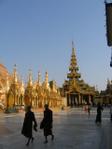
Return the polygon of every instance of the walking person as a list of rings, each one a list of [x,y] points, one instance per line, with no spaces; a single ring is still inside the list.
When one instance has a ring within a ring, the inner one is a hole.
[[[88,113],[88,117],[90,117],[90,113],[91,107],[89,103],[88,105],[88,109],[87,107]]]
[[[31,111],[31,106],[28,106],[26,109],[25,117],[23,123],[22,131],[21,132],[24,136],[28,138],[28,140],[26,144],[28,146],[31,140],[32,143],[34,139],[32,132],[34,128],[35,131],[37,131],[37,123],[35,117],[34,112]]]
[[[48,104],[45,104],[44,107],[45,108],[44,112],[44,116],[42,121],[40,125],[40,129],[43,129],[45,139],[44,143],[48,143],[48,138],[47,138],[50,134],[51,136],[51,140],[54,140],[54,136],[52,132],[53,122],[53,113],[51,109],[50,110]]]
[[[96,121],[94,122],[99,123],[101,124],[102,120],[102,114],[103,108],[99,102],[97,105],[97,110]]]

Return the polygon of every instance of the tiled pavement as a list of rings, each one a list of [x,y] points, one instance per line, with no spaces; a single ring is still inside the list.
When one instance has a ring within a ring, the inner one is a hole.
[[[112,140],[111,142],[112,134],[112,125],[109,118],[109,109],[104,109],[103,114],[102,125],[96,125],[95,123],[96,109],[92,109],[90,117],[81,109],[78,109],[74,108],[76,109],[71,109],[66,111],[54,112],[54,126],[53,130],[55,137],[54,141],[51,141],[51,139],[49,136],[49,141],[47,145],[43,143],[44,139],[42,130],[38,129],[38,132],[34,132],[35,139],[34,142],[27,147],[25,144],[27,140],[21,134],[21,129],[23,121],[24,115],[24,113],[5,115],[0,114],[0,149],[27,149],[25,148],[34,149],[112,149]],[[41,112],[39,113],[35,113],[37,118],[38,126],[39,126],[43,114]]]

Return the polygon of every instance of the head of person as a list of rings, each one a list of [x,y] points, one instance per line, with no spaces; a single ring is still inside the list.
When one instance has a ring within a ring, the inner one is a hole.
[[[45,109],[48,109],[49,107],[48,103],[47,105],[46,103],[44,106]]]
[[[29,105],[26,107],[26,111],[30,111],[31,109],[31,105]]]
[[[100,106],[101,104],[99,101],[97,105]]]

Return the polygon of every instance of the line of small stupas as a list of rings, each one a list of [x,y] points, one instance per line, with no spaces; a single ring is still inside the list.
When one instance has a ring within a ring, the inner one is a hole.
[[[9,111],[17,109],[22,106],[25,106],[30,105],[34,108],[40,108],[44,107],[44,104],[48,103],[50,107],[59,107],[62,105],[62,101],[59,90],[57,86],[55,81],[53,80],[49,82],[48,77],[48,72],[45,72],[45,79],[42,83],[41,80],[41,75],[39,71],[37,80],[33,82],[32,76],[32,72],[33,71],[29,70],[28,80],[26,84],[20,79],[17,73],[17,69],[15,64],[12,75],[8,75],[8,72],[5,79],[5,80],[2,79],[2,82],[0,83],[2,86],[0,92],[1,92],[0,97],[0,107],[4,107],[7,111]],[[3,84],[3,80],[4,82],[4,86]]]

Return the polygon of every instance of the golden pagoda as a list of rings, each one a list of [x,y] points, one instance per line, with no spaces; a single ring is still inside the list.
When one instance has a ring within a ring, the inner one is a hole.
[[[37,81],[33,83],[32,80],[32,74],[30,70],[29,74],[29,78],[27,84],[26,88],[25,86],[24,99],[24,104],[25,106],[30,105],[35,109],[39,108],[43,108],[45,104],[49,104],[50,107],[56,107],[61,105],[62,100],[60,95],[58,91],[58,88],[56,86],[56,82],[54,81],[50,81],[49,83],[49,79],[48,72],[45,72],[45,78],[42,84],[41,81],[41,76],[40,72],[38,72],[38,76]]]
[[[77,106],[81,105],[85,103],[87,104],[91,104],[92,103],[95,92],[95,88],[90,86],[81,79],[81,74],[77,71],[79,71],[79,68],[77,64],[76,53],[73,42],[72,43],[72,51],[70,63],[69,69],[69,73],[67,75],[67,79],[69,80],[65,80],[64,85],[63,83],[63,88],[64,96],[66,96],[67,100],[67,106]]]
[[[34,84],[34,106],[33,104],[34,108],[41,108],[42,107],[43,93],[41,79],[41,74],[39,70],[37,80]]]
[[[17,72],[17,68],[15,64],[14,67],[12,75],[11,75],[9,79],[7,75],[6,84],[6,91],[5,93],[6,97],[5,101],[6,100],[5,108],[5,112],[13,112],[17,110],[18,108],[18,106],[22,106],[24,103],[23,99],[24,93],[24,86],[23,82],[19,79]]]
[[[27,85],[25,89],[24,96],[24,102],[25,106],[30,105],[32,106],[33,104],[33,87],[32,76],[32,72],[30,68],[29,73]]]

